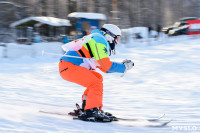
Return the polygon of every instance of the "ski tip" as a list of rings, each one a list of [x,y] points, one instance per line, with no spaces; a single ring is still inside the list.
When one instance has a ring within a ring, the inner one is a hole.
[[[149,125],[146,127],[163,127],[168,125],[172,120],[169,120],[169,121],[161,123],[154,125]]]
[[[159,120],[165,116],[165,114],[161,115],[161,116],[156,119]]]
[[[173,121],[173,119],[171,119],[167,122],[169,123]]]
[[[163,123],[161,126],[165,126],[169,124],[172,120],[172,119],[168,121]]]
[[[168,121],[163,123],[161,126],[165,126],[169,124],[172,120],[173,119],[169,120]]]
[[[166,115],[164,114],[160,116],[160,117],[152,119],[148,119],[148,121],[157,121],[161,119]]]
[[[164,114],[160,116],[159,119],[163,118],[165,115],[166,114]]]

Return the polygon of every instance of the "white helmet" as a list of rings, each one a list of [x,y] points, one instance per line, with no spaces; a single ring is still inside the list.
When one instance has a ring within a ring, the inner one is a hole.
[[[111,47],[112,51],[114,49],[115,45],[116,45],[119,38],[120,35],[121,37],[121,31],[118,26],[117,26],[113,24],[104,24],[101,29],[102,30],[105,37],[109,43]]]

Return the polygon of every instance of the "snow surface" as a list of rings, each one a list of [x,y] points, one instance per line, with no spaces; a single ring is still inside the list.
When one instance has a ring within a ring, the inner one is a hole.
[[[200,81],[200,38],[183,36],[179,38],[166,38],[162,40],[143,42],[132,41],[127,44],[119,44],[117,48],[117,55],[111,57],[112,60],[120,62],[124,59],[132,59],[135,64],[134,68],[126,73],[121,79],[120,74],[105,74],[99,71],[104,77],[104,105],[103,110],[111,112],[118,117],[141,118],[154,118],[166,113],[166,115],[161,121],[173,120],[168,126],[161,128],[143,127],[149,124],[147,121],[133,122],[94,123],[90,122],[74,121],[69,117],[44,114],[37,112],[40,110],[67,113],[75,108],[75,103],[81,103],[81,98],[84,88],[75,84],[65,81],[59,76],[58,67],[59,56],[47,54],[47,52],[62,54],[61,43],[39,43],[32,45],[24,45],[8,44],[8,58],[2,58],[3,47],[0,47],[0,133],[65,133],[76,132],[91,133],[95,132],[100,133],[123,133],[127,132],[136,133],[157,133],[196,132],[200,132],[200,97]],[[199,127],[195,130],[178,130],[173,127],[177,126],[192,126]],[[46,53],[42,57],[41,52],[44,49]],[[23,51],[27,56],[22,56]],[[131,127],[125,125],[135,125]]]

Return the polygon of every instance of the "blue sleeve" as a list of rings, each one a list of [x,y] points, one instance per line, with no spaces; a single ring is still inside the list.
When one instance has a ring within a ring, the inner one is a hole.
[[[110,73],[115,72],[124,73],[125,69],[125,65],[120,63],[113,62],[112,65],[108,71],[108,72],[112,72]]]
[[[67,57],[68,56],[63,56],[59,59],[61,60],[65,60],[64,61],[70,62],[76,65],[81,65],[79,64],[83,63],[83,59],[79,58]],[[77,57],[75,56],[80,57],[80,55],[75,51],[69,51],[64,54],[66,55],[73,56]]]

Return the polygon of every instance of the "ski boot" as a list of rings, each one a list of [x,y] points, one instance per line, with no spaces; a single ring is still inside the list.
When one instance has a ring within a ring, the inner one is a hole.
[[[101,112],[102,113],[109,117],[112,121],[118,121],[118,119],[110,113],[109,112],[105,112],[102,110],[100,110]]]
[[[85,113],[83,115],[77,116],[81,119],[87,121],[91,121],[96,122],[94,121],[101,122],[110,122],[113,120],[111,119],[106,115],[103,113],[101,112],[103,111],[99,111],[98,108],[95,108],[91,109],[85,110]]]

